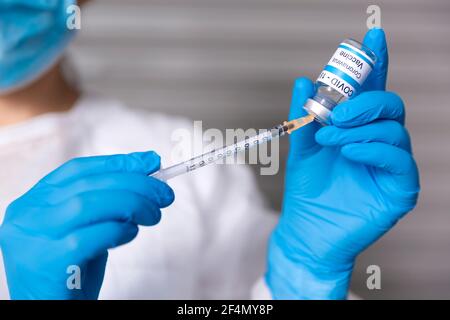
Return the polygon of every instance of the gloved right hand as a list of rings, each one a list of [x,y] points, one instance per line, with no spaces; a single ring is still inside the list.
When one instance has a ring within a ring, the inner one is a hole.
[[[136,237],[139,225],[149,226],[157,224],[161,217],[160,209],[171,204],[174,199],[174,193],[168,185],[147,175],[159,169],[160,157],[153,152],[122,155],[90,157],[71,160],[45,177],[26,193],[8,206],[4,221],[0,229],[0,244],[2,251],[11,299],[97,299],[102,284],[107,258],[107,250],[129,242]],[[81,289],[71,289],[68,285],[69,271],[77,270],[77,266],[81,272]]]
[[[359,254],[394,226],[396,222],[415,207],[420,189],[418,168],[413,157],[411,143],[407,130],[404,126],[405,112],[403,101],[397,94],[385,91],[388,67],[388,56],[385,32],[380,29],[371,29],[366,36],[363,43],[377,54],[378,59],[372,72],[364,85],[364,92],[357,96],[336,106],[331,115],[332,125],[322,127],[315,122],[293,133],[290,137],[290,149],[286,171],[285,189],[282,214],[269,243],[268,266],[266,281],[274,298],[281,299],[342,299],[346,297],[355,261]],[[290,120],[306,115],[302,105],[315,94],[314,83],[304,77],[295,83]]]

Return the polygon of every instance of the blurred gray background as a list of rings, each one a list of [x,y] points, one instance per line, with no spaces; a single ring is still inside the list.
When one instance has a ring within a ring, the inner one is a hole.
[[[120,99],[132,107],[161,111],[204,121],[204,127],[229,128],[266,128],[285,118],[289,107],[291,88],[294,78],[305,75],[315,79],[339,42],[348,36],[361,40],[366,30],[366,9],[369,4],[378,4],[382,11],[382,24],[387,33],[390,47],[390,66],[389,89],[397,92],[404,98],[407,108],[407,124],[412,136],[415,154],[420,167],[422,191],[418,207],[391,232],[359,258],[353,279],[352,289],[363,298],[450,298],[450,95],[449,60],[450,54],[450,0],[409,0],[372,2],[356,0],[325,1],[271,0],[96,0],[85,8],[82,18],[82,31],[71,52],[85,87]],[[283,172],[275,176],[258,177],[262,189],[275,209],[280,209]],[[382,290],[370,292],[366,287],[366,267],[371,264],[379,265],[382,270]],[[287,144],[283,142],[281,154],[286,154]]]

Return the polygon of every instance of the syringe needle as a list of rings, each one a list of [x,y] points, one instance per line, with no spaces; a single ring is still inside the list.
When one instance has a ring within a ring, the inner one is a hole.
[[[314,116],[310,115],[306,115],[306,116],[289,121],[285,121],[282,125],[287,127],[286,133],[290,134],[294,131],[310,123],[315,120]]]

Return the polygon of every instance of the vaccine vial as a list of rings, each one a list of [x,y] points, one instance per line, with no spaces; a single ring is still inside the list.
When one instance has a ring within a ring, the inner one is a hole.
[[[376,59],[374,52],[356,40],[350,39],[345,39],[339,46],[319,76],[316,82],[316,93],[314,97],[307,100],[303,108],[318,121],[325,125],[330,124],[330,116],[331,112],[336,105],[341,102],[350,99],[358,94],[363,84],[373,69]]]

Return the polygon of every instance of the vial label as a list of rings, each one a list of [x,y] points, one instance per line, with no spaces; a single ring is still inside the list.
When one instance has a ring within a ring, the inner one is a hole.
[[[362,51],[355,47],[342,42],[318,78],[317,81],[325,84],[333,88],[348,98],[350,98],[360,90],[360,88],[373,68],[373,61]]]

